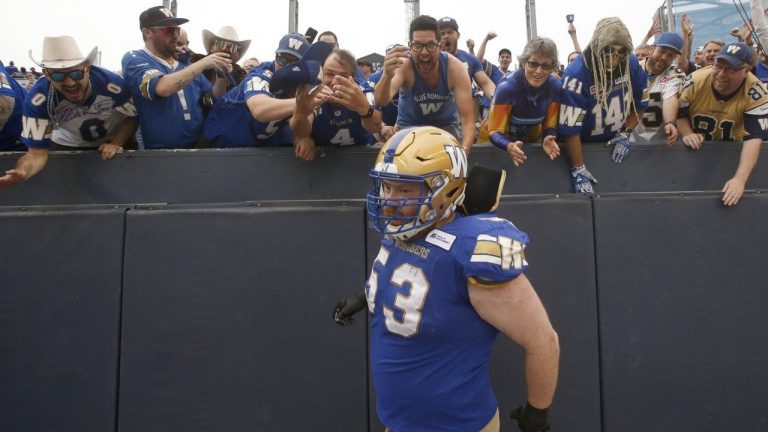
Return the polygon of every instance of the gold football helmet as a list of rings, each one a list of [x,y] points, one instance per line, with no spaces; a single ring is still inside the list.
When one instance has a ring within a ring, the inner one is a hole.
[[[373,186],[367,197],[367,209],[369,221],[374,229],[400,240],[408,240],[440,221],[450,216],[463,201],[467,174],[467,159],[466,154],[453,135],[439,128],[426,126],[408,128],[398,132],[390,138],[382,148],[369,175],[373,180]],[[410,183],[420,186],[418,196],[400,197],[393,197],[384,191],[392,183]],[[413,207],[417,207],[415,213]]]

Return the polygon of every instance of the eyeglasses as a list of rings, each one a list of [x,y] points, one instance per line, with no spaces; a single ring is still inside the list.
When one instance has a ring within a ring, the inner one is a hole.
[[[432,52],[436,51],[439,46],[437,43],[431,42],[425,44],[417,42],[412,42],[410,45],[411,50],[415,52],[419,52],[423,51],[424,48],[426,48],[428,52]]]
[[[85,68],[77,69],[66,72],[60,71],[48,71],[47,75],[51,81],[59,83],[64,81],[68,77],[75,81],[83,79],[85,72]]]
[[[712,67],[716,71],[724,72],[728,74],[733,74],[745,69],[745,67],[733,68],[729,67],[728,65],[717,62],[715,62]]]
[[[540,68],[544,71],[550,72],[554,70],[555,66],[551,64],[540,63],[531,61],[527,61],[526,63],[528,67],[532,69],[533,70]]]
[[[622,47],[618,48],[611,46],[607,46],[602,49],[602,53],[605,54],[610,54],[617,53],[621,56],[622,56],[626,55],[628,51],[626,47]]]
[[[151,27],[151,29],[160,31],[165,35],[169,37],[176,36],[180,35],[180,27],[176,26],[167,26],[163,27]]]
[[[278,65],[283,66],[288,65],[286,64],[292,63],[298,61],[298,60],[291,59],[285,56],[281,55],[277,55],[275,58],[275,61]]]

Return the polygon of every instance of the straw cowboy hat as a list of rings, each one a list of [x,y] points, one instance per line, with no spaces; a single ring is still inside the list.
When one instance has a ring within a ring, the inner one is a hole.
[[[90,52],[87,57],[84,57],[77,44],[71,36],[63,36],[51,37],[45,36],[43,43],[42,60],[38,61],[33,58],[31,48],[29,51],[29,57],[34,63],[43,68],[52,69],[62,69],[78,65],[84,63],[93,64],[97,57],[97,47],[94,47]]]
[[[237,43],[240,47],[239,55],[242,57],[249,47],[252,40],[240,40],[237,32],[232,26],[222,26],[216,34],[208,30],[203,30],[202,34],[204,47],[207,53],[211,54],[213,43],[217,40],[223,40]]]

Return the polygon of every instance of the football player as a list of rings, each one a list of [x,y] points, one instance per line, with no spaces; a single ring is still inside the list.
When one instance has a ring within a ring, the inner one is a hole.
[[[460,140],[464,149],[469,152],[475,140],[476,129],[470,80],[465,67],[457,58],[441,51],[440,33],[437,20],[429,16],[423,15],[412,19],[409,30],[409,47],[395,47],[389,50],[384,60],[382,77],[375,87],[375,103],[379,106],[385,106],[399,93],[396,129],[421,125],[431,125],[447,130]]]
[[[678,136],[676,121],[679,104],[679,92],[686,75],[671,63],[681,54],[683,46],[683,39],[679,34],[672,32],[664,32],[656,40],[649,55],[641,64],[648,76],[648,106],[644,113],[642,121],[643,125],[650,133],[654,132],[663,125],[667,145],[672,145],[676,143]]]
[[[26,149],[20,140],[20,136],[22,129],[22,108],[24,99],[27,91],[8,73],[1,61],[0,63],[0,151],[18,151]]]
[[[689,75],[684,83],[680,98],[680,108],[677,122],[684,144],[690,148],[698,150],[705,141],[729,141],[744,140],[740,160],[734,176],[726,182],[722,190],[723,194],[722,201],[726,206],[736,205],[743,194],[746,183],[758,159],[763,140],[768,139],[768,91],[763,83],[750,72],[754,61],[751,48],[740,42],[725,45],[715,58],[713,66],[700,69]]]
[[[559,358],[558,337],[536,292],[524,273],[528,266],[525,256],[528,236],[509,221],[495,215],[504,175],[486,192],[492,204],[477,214],[458,214],[465,198],[467,161],[465,153],[451,134],[435,127],[418,127],[398,131],[382,148],[370,173],[374,183],[367,199],[368,218],[372,227],[384,236],[364,292],[341,301],[334,311],[334,319],[341,325],[352,324],[351,315],[367,306],[370,317],[370,357],[379,417],[389,430],[499,431],[498,403],[490,384],[488,370],[489,359],[497,334],[501,331],[524,348],[528,403],[512,413],[524,431],[545,431],[548,427],[548,409],[555,393]]]
[[[27,180],[42,170],[47,162],[49,148],[57,150],[98,150],[104,160],[110,159],[123,151],[123,146],[136,130],[136,110],[122,78],[118,75],[92,64],[97,57],[97,47],[93,48],[87,57],[83,56],[74,39],[70,36],[44,37],[42,61],[36,63],[43,68],[44,76],[38,80],[26,95],[22,112],[22,125],[21,140],[28,148],[27,153],[18,160],[15,169],[6,171],[6,175],[0,178],[0,186],[11,186]]]
[[[586,194],[595,193],[592,184],[598,182],[585,165],[581,142],[607,141],[609,145],[614,145],[612,160],[620,164],[628,154],[630,147],[629,137],[633,129],[638,123],[646,104],[642,97],[647,84],[646,75],[632,52],[632,40],[626,27],[618,17],[610,17],[599,20],[589,46],[565,69],[562,79],[562,91],[558,131],[564,138],[571,169],[572,179],[575,192]]]
[[[322,83],[309,93],[306,86],[300,87],[296,94],[296,109],[290,121],[297,157],[307,160],[313,160],[316,146],[338,146],[367,145],[371,139],[371,134],[381,132],[381,111],[373,102],[373,90],[365,81],[355,78],[356,60],[349,51],[337,49],[322,64]],[[326,93],[325,102],[317,107],[314,100],[322,92]]]
[[[560,154],[556,140],[561,89],[560,82],[551,72],[557,69],[557,49],[553,40],[534,36],[527,44],[519,60],[523,66],[500,84],[493,99],[489,119],[489,133],[491,142],[497,147],[510,155],[514,164],[519,167],[527,157],[521,148],[525,142],[543,141],[543,149],[552,160]]]
[[[161,6],[156,6],[143,11],[140,16],[140,27],[145,45],[143,49],[128,52],[123,56],[122,63],[126,83],[137,107],[140,124],[140,149],[178,148],[192,148],[197,145],[202,135],[204,118],[203,106],[210,107],[212,98],[220,97],[225,93],[228,79],[224,77],[217,77],[214,86],[203,75],[203,71],[214,68],[224,70],[229,68],[231,61],[227,52],[218,52],[208,55],[193,63],[177,59],[176,55],[181,52],[181,47],[177,47],[180,31],[179,25],[186,23],[187,19],[174,17],[170,10]]]

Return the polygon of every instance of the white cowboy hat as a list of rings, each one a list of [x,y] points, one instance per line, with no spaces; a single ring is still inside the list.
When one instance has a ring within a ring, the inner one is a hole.
[[[242,57],[249,47],[252,40],[240,40],[237,32],[232,26],[222,26],[216,34],[212,32],[204,29],[202,33],[204,47],[207,53],[210,54],[214,42],[218,39],[234,42],[240,45],[240,49],[239,56]]]
[[[42,60],[38,61],[33,58],[31,48],[29,51],[29,57],[34,63],[43,68],[52,69],[61,69],[66,68],[84,63],[93,64],[98,56],[97,47],[94,47],[90,52],[87,57],[84,57],[77,44],[71,36],[63,36],[51,37],[45,36],[43,43]]]

